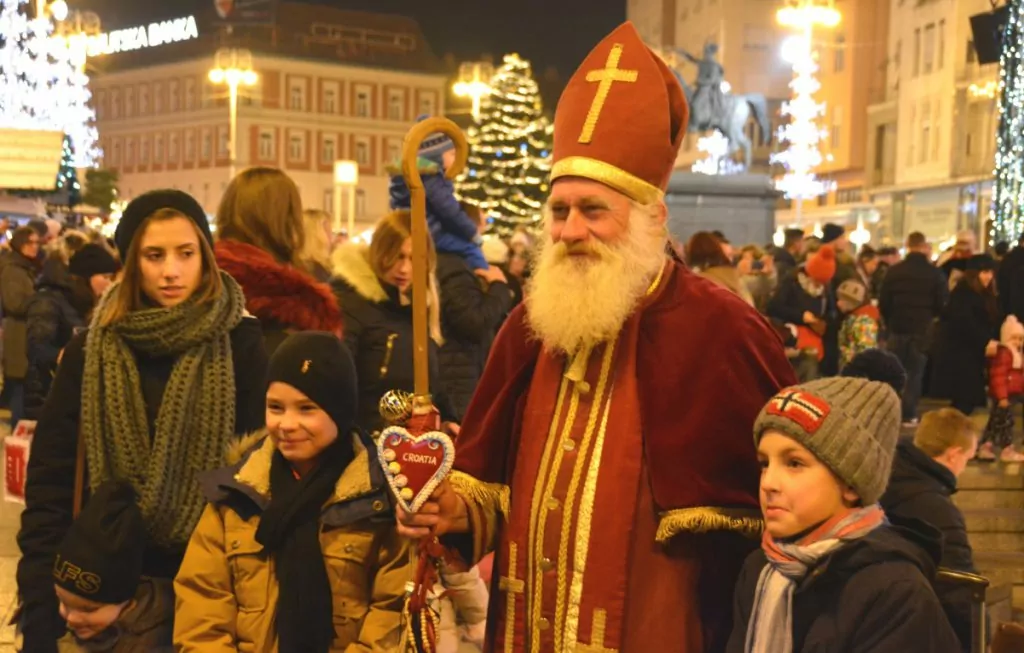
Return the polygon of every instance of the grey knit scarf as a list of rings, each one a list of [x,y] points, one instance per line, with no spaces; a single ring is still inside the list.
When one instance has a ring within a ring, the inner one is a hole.
[[[225,291],[211,304],[197,304],[194,298],[172,308],[146,308],[132,312],[114,324],[102,327],[93,324],[86,338],[80,432],[85,441],[91,490],[110,479],[128,480],[138,492],[139,504],[150,537],[160,546],[176,548],[186,544],[205,506],[195,475],[222,465],[225,446],[235,427],[235,380],[229,333],[244,316],[244,295],[239,285],[227,274],[221,273]],[[163,395],[152,438],[135,355],[176,357]],[[98,304],[95,315],[102,315],[106,304],[116,295],[113,287]]]

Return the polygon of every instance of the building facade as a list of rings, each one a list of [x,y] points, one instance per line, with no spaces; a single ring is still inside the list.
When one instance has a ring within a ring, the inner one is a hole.
[[[998,111],[996,92],[999,64],[978,65],[968,17],[991,10],[988,0],[891,0],[886,92],[884,98],[869,107],[868,142],[868,194],[882,216],[882,235],[896,244],[913,231],[920,231],[935,243],[950,243],[958,230],[969,229],[980,234],[985,226],[990,202]]]
[[[229,179],[229,108],[227,87],[210,83],[208,75],[219,47],[244,47],[252,51],[252,65],[259,78],[256,86],[238,89],[236,170],[267,165],[285,170],[299,186],[304,207],[333,211],[334,161],[355,160],[361,170],[356,195],[356,218],[364,229],[388,211],[388,163],[399,158],[404,135],[419,114],[442,115],[447,81],[414,20],[286,3],[279,11],[286,21],[268,28],[269,34],[239,31],[230,37],[218,32],[204,33],[198,41],[165,46],[148,51],[109,56],[91,81],[105,166],[119,171],[121,197],[128,199],[155,188],[174,187],[193,194],[210,214],[214,213]]]

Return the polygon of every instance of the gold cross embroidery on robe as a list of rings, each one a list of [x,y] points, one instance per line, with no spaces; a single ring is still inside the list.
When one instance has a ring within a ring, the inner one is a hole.
[[[598,89],[583,126],[578,142],[585,144],[592,142],[593,134],[602,111],[613,84],[617,82],[636,83],[638,76],[638,70],[624,70],[617,68],[624,48],[622,44],[615,44],[610,51],[604,69],[587,72],[586,82],[598,82]]]
[[[591,640],[590,644],[578,643],[575,648],[575,653],[618,653],[617,649],[607,648],[604,646],[607,616],[605,610],[594,610],[593,617],[593,621],[591,633]]]
[[[507,653],[512,653],[514,642],[515,608],[516,594],[522,594],[525,590],[525,581],[516,578],[517,560],[517,545],[513,542],[509,542],[509,556],[508,577],[501,577],[499,581],[499,589],[506,592],[505,639],[504,648]]]

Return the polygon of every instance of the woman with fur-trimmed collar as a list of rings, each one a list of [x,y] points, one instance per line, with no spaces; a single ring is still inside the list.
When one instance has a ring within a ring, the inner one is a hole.
[[[355,366],[346,347],[331,334],[306,332],[288,336],[270,360],[266,398],[266,429],[235,445],[233,455],[249,449],[235,465],[206,475],[199,479],[209,502],[193,535],[175,583],[176,605],[174,640],[178,651],[210,653],[249,650],[262,653],[388,651],[399,650],[406,581],[410,578],[408,541],[399,537],[394,527],[390,495],[372,443],[354,424],[357,399]]]
[[[282,171],[272,168],[250,168],[237,175],[225,192],[216,216],[218,241],[214,247],[218,265],[242,286],[246,299],[246,309],[261,321],[268,353],[272,353],[290,332],[309,330],[331,331],[340,337],[342,332],[342,317],[337,301],[329,286],[315,280],[304,259],[305,229],[300,195],[293,181]]]
[[[410,293],[412,281],[411,217],[409,211],[395,211],[378,221],[370,246],[348,243],[338,248],[333,255],[334,278],[331,284],[339,300],[346,324],[344,339],[354,357],[358,374],[360,395],[357,424],[369,432],[377,431],[384,425],[378,411],[379,399],[389,390],[412,391],[414,381],[412,315]],[[439,300],[433,272],[437,259],[431,243],[428,259],[431,270],[431,281],[428,293],[428,322],[431,338],[429,352],[431,387],[436,388],[439,375],[437,349],[442,342],[438,310]],[[453,419],[446,400],[435,393],[435,400],[445,420]]]

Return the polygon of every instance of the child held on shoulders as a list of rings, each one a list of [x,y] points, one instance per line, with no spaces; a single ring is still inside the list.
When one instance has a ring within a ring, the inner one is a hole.
[[[840,355],[840,369],[844,368],[858,353],[877,347],[880,317],[879,309],[870,302],[867,287],[858,279],[850,279],[841,283],[837,291],[837,306],[844,317],[840,329],[838,339]]]
[[[58,653],[81,653],[102,651],[108,653],[151,653],[157,651],[171,652],[174,602],[171,580],[142,578],[143,553],[146,537],[141,513],[136,504],[136,495],[131,485],[121,482],[107,482],[97,488],[69,530],[60,547],[54,568],[54,579],[60,614],[67,624],[68,632],[57,643]]]
[[[425,189],[427,221],[437,252],[460,255],[473,271],[486,271],[490,267],[481,250],[482,239],[479,230],[479,224],[466,214],[455,195],[453,183],[445,177],[445,171],[453,165],[455,158],[455,146],[449,137],[441,132],[430,135],[420,146],[417,163]],[[411,208],[411,193],[401,173],[401,162],[389,162],[388,172],[391,177],[389,192],[391,210]],[[422,121],[429,116],[420,116],[417,121]]]
[[[761,549],[750,555],[742,568],[735,592],[733,631],[726,649],[728,653],[796,653],[817,651],[891,653],[926,651],[933,653],[959,653],[959,643],[930,584],[942,550],[940,533],[920,522],[911,530],[891,526],[878,502],[887,484],[900,426],[901,404],[891,386],[859,378],[824,378],[782,390],[768,402],[755,422],[754,438],[761,467],[760,501],[765,523]]]
[[[978,458],[984,460],[994,460],[997,456],[1005,462],[1024,462],[1024,454],[1014,449],[1014,418],[1012,413],[1014,406],[1024,403],[1024,357],[1021,352],[1024,347],[1024,326],[1012,314],[1005,319],[1000,332],[1000,342],[993,357],[989,358],[989,393],[992,400],[991,410],[978,453]]]

